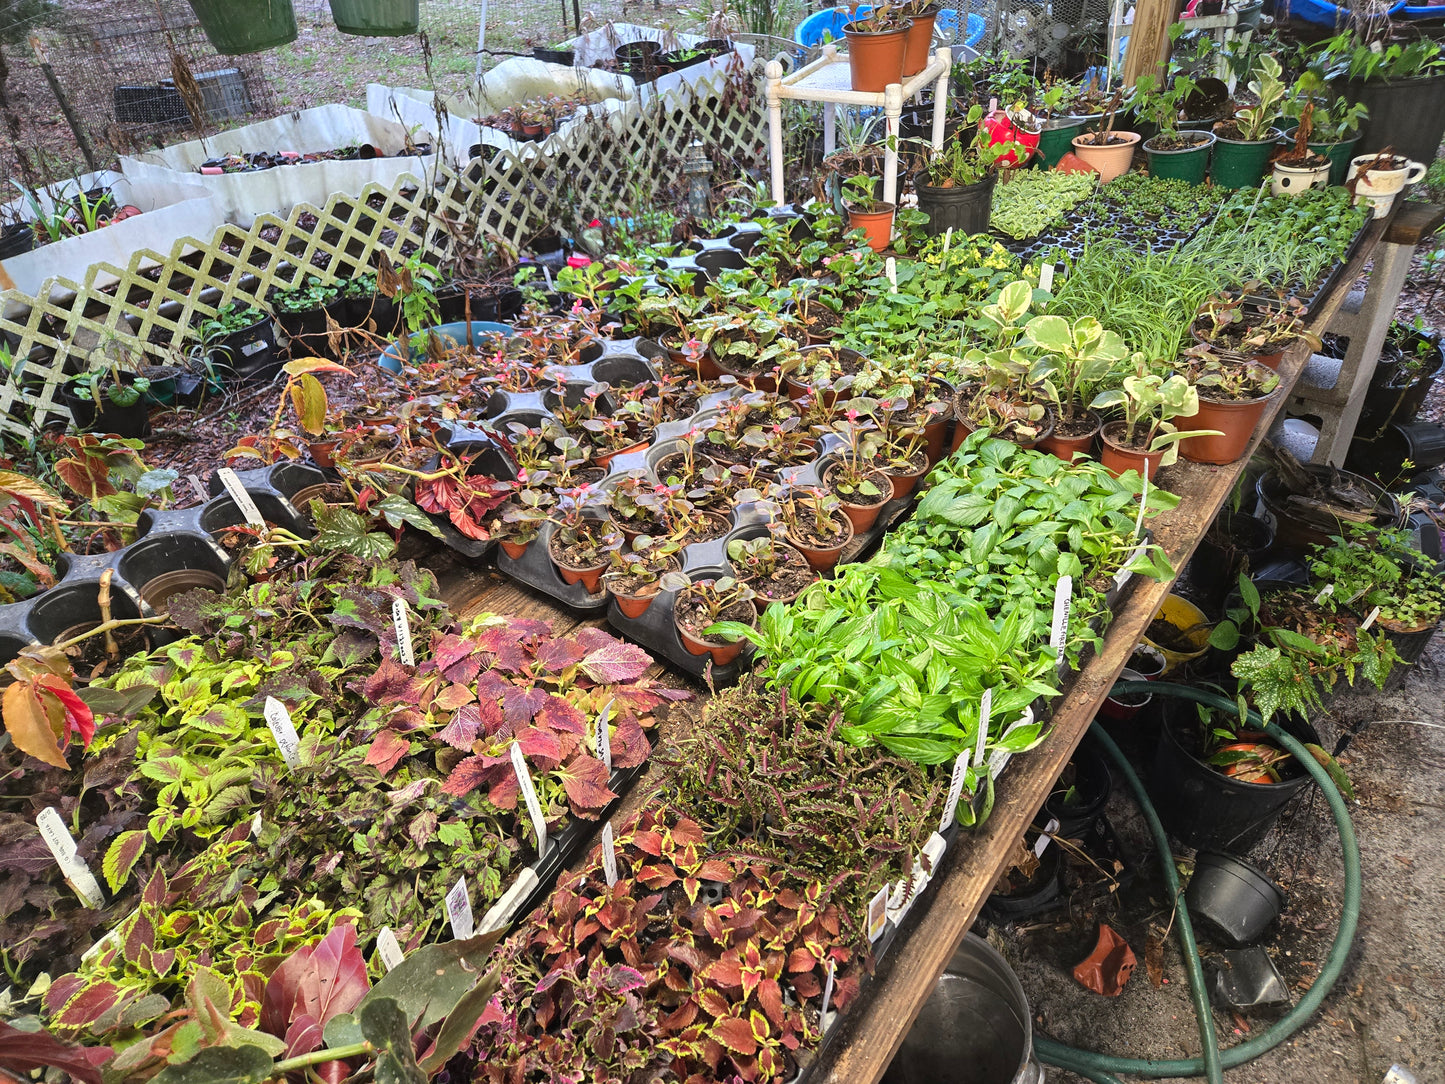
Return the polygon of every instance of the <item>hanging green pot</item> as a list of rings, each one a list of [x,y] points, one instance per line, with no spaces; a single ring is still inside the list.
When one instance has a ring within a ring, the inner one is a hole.
[[[299,33],[291,0],[188,0],[212,46],[222,55],[239,55],[271,49],[294,41]]]
[[[330,6],[336,27],[341,33],[362,36],[402,36],[416,33],[419,28],[419,0],[331,0]]]
[[[1038,148],[1039,158],[1044,169],[1052,169],[1064,155],[1072,150],[1072,138],[1082,132],[1087,122],[1087,118],[1079,117],[1066,117],[1045,121],[1040,137]]]
[[[1179,179],[1195,185],[1203,183],[1207,173],[1211,149],[1217,140],[1213,133],[1199,132],[1180,132],[1180,138],[1193,138],[1199,140],[1194,145],[1176,149],[1158,150],[1151,146],[1159,137],[1147,141],[1142,145],[1148,159],[1149,175],[1154,178],[1165,179]]]
[[[1209,172],[1210,179],[1217,185],[1227,188],[1248,188],[1258,186],[1266,171],[1270,157],[1275,151],[1280,135],[1278,129],[1272,129],[1267,139],[1253,141],[1233,140],[1218,136],[1214,145]]]

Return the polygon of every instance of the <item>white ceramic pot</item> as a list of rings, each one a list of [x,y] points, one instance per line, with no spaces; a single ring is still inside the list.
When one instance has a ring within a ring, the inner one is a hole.
[[[1293,196],[1313,188],[1325,188],[1329,182],[1330,164],[1327,160],[1323,165],[1316,167],[1302,167],[1278,163],[1274,163],[1271,185],[1271,194],[1277,196]]]
[[[1381,218],[1388,214],[1397,194],[1405,188],[1418,182],[1426,173],[1428,166],[1400,156],[1393,156],[1393,168],[1385,169],[1375,168],[1365,169],[1361,176],[1361,167],[1377,159],[1378,155],[1366,154],[1352,159],[1346,182],[1354,181],[1355,205],[1367,202],[1372,205],[1374,218]]]

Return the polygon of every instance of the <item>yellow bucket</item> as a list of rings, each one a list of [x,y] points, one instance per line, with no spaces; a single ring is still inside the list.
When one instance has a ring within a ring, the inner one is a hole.
[[[1166,646],[1150,638],[1146,632],[1143,642],[1152,646],[1162,653],[1166,661],[1166,666],[1161,676],[1170,674],[1180,666],[1203,655],[1208,649],[1208,640],[1212,630],[1212,626],[1206,614],[1192,603],[1178,595],[1170,594],[1166,598],[1153,620],[1163,620],[1180,632],[1178,640],[1194,645],[1191,650],[1183,651]]]

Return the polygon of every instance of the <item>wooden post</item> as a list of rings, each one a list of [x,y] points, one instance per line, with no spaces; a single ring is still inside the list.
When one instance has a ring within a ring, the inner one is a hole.
[[[47,54],[37,35],[33,34],[29,38],[29,43],[40,65],[44,76],[63,113],[75,137],[89,169],[93,173],[100,170],[88,136],[76,115],[48,60]]]
[[[1156,73],[1163,87],[1172,43],[1168,31],[1177,14],[1179,0],[1138,0],[1134,21],[1129,31],[1129,39],[1123,66],[1123,85],[1132,88],[1141,74]]]

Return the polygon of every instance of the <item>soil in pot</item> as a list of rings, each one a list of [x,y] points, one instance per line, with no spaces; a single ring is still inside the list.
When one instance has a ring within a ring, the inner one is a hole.
[[[841,467],[835,463],[824,472],[823,483],[839,498],[843,512],[847,515],[855,533],[863,533],[872,527],[882,508],[892,496],[892,483],[887,474],[877,468],[867,471],[864,476],[877,491],[872,495],[855,493],[845,495],[836,489],[836,480]]]
[[[1105,424],[1101,430],[1102,450],[1100,458],[1101,463],[1117,476],[1129,470],[1136,470],[1152,479],[1157,477],[1160,460],[1165,451],[1147,451],[1147,444],[1140,437],[1137,443],[1130,443],[1125,440],[1128,425],[1121,420]]]
[[[602,584],[612,594],[624,616],[635,619],[640,618],[660,593],[660,585],[656,577],[649,580],[639,576],[610,572],[603,577]],[[670,557],[667,562],[667,571],[680,570],[681,566],[677,559]]]
[[[581,583],[590,594],[596,594],[600,586],[600,578],[608,563],[595,544],[579,541],[566,544],[559,544],[560,535],[554,534],[549,541],[549,553],[564,582],[570,585]]]
[[[787,602],[795,598],[818,577],[802,553],[788,545],[774,542],[775,551],[782,556],[783,564],[771,576],[750,578],[738,577],[755,592],[755,603],[760,612],[773,602]]]
[[[1062,851],[1057,845],[1049,845],[1040,857],[1033,858],[1034,833],[1030,832],[1025,838],[1016,860],[996,883],[984,906],[985,917],[992,921],[1001,923],[1018,921],[1046,910],[1057,901],[1061,893]]]
[[[757,612],[752,602],[745,600],[733,604],[721,612],[717,618],[712,618],[704,604],[687,593],[680,593],[675,603],[674,618],[682,636],[684,645],[692,654],[712,653],[714,664],[725,665],[740,653],[746,641],[741,640],[734,642],[703,636],[703,630],[720,621],[735,621],[750,625],[755,624]]]
[[[84,679],[91,679],[106,670],[111,661],[106,650],[106,636],[97,634],[63,650],[77,675]],[[113,665],[118,667],[132,655],[143,653],[149,649],[149,632],[145,626],[129,626],[113,630],[113,637],[119,651]],[[55,636],[54,643],[61,643],[85,634],[98,627],[99,622],[92,621],[79,624],[63,630]]]
[[[927,450],[920,450],[911,457],[906,466],[897,466],[888,468],[883,471],[890,480],[892,490],[891,500],[901,500],[910,495],[920,479],[928,470],[930,463]]]
[[[704,517],[702,522],[690,528],[679,537],[679,541],[685,546],[714,540],[727,534],[732,528],[730,521],[724,516],[714,513],[709,513]]]
[[[1073,420],[1067,420],[1056,415],[1052,431],[1038,441],[1039,450],[1048,452],[1069,463],[1078,456],[1088,454],[1101,427],[1101,420],[1092,410],[1076,414]]]
[[[217,574],[205,569],[178,569],[155,577],[140,587],[141,597],[158,614],[167,614],[170,600],[173,596],[195,589],[204,589],[220,593],[224,591],[225,581]]]
[[[811,567],[817,571],[828,571],[837,564],[843,550],[855,535],[850,519],[835,513],[831,521],[837,530],[825,536],[818,534],[810,524],[800,524],[798,528],[787,531],[787,541],[801,552]]]

